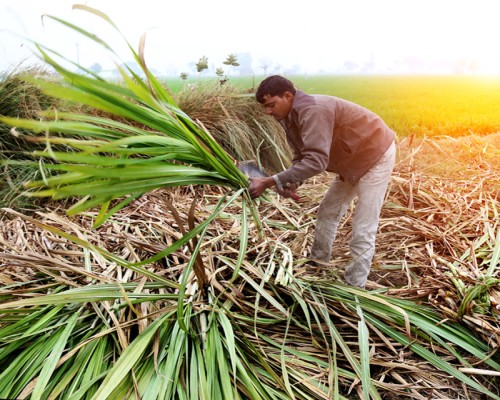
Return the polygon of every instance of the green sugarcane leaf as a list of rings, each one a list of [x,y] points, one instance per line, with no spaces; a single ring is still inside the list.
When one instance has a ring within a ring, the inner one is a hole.
[[[109,395],[116,389],[125,377],[129,374],[131,370],[141,359],[144,356],[146,348],[150,346],[150,343],[154,335],[161,326],[162,322],[167,316],[163,316],[158,318],[154,321],[140,334],[135,338],[125,350],[108,373],[97,391],[92,398],[92,400],[105,400],[109,399]]]
[[[369,334],[368,329],[366,325],[364,317],[363,312],[359,304],[357,297],[355,297],[357,303],[356,308],[357,313],[360,319],[358,322],[358,340],[360,351],[361,375],[362,388],[364,397],[367,399],[370,397],[369,390],[371,383],[370,367],[369,350]]]
[[[248,235],[249,229],[247,215],[247,201],[243,195],[241,206],[242,206],[241,213],[240,241],[240,245],[238,251],[238,257],[237,257],[232,276],[231,283],[238,277],[239,271],[244,260],[245,259],[248,246]]]
[[[358,361],[354,354],[334,324],[328,323],[328,326],[330,334],[345,356],[357,376],[363,383],[367,385],[370,396],[375,399],[379,399],[381,398],[377,390],[369,378],[368,381],[364,380],[366,374],[360,361]],[[320,309],[325,320],[329,322],[329,316],[325,306]],[[362,292],[362,290],[353,288],[349,288],[351,293]],[[321,302],[315,293],[311,292],[317,303],[322,304]],[[353,298],[351,302],[355,302],[355,298]]]
[[[158,101],[147,86],[143,84],[142,80],[137,78],[133,79],[120,67],[118,67],[118,71],[119,71],[124,83],[129,89],[129,90],[135,94],[135,98],[139,99],[146,105],[153,109],[160,109],[161,106]]]
[[[96,229],[106,222],[110,218],[116,213],[123,208],[144,194],[142,191],[137,193],[133,193],[128,197],[117,204],[107,212],[107,208],[102,207],[100,211],[98,216],[92,225],[92,229]]]
[[[222,344],[222,338],[219,331],[218,326],[216,323],[211,323],[207,336],[207,353],[213,359],[209,365],[212,365],[213,369],[211,370],[213,374],[212,386],[211,390],[212,398],[229,399],[233,399],[233,392],[227,362],[227,355]],[[214,322],[213,315],[211,319]]]
[[[95,285],[71,289],[58,293],[11,301],[11,302],[0,303],[0,309],[12,309],[20,307],[47,305],[59,305],[75,303],[98,302],[109,300],[114,300],[123,298],[122,286],[130,290],[135,289],[137,285],[113,284],[93,284]],[[159,298],[176,300],[178,296],[173,294],[169,295],[149,294],[143,293],[127,292],[127,296],[131,299],[140,299],[143,301],[153,301]],[[29,335],[32,331],[38,331],[40,325],[44,325],[44,320],[50,319],[54,313],[59,312],[60,308],[56,308],[52,312],[46,313],[42,319],[30,329],[26,331],[25,335]]]
[[[500,228],[499,226],[497,233],[495,243],[495,247],[494,247],[491,259],[489,262],[489,266],[487,271],[487,275],[491,277],[494,277],[500,270]]]
[[[189,185],[205,185],[230,186],[229,182],[222,181],[216,177],[209,177],[201,175],[195,175],[191,177],[168,176],[157,178],[144,179],[133,181],[122,181],[116,180],[98,179],[82,183],[70,184],[65,185],[46,190],[33,191],[24,193],[28,196],[37,197],[51,197],[55,199],[61,199],[70,197],[93,196],[106,200],[119,198],[126,195],[139,192],[145,192],[164,187],[171,187]],[[100,202],[84,206],[72,207],[68,210],[69,216],[100,204]]]
[[[222,327],[224,334],[224,339],[225,347],[229,355],[229,362],[231,363],[233,376],[236,376],[236,371],[237,367],[236,360],[237,360],[236,351],[235,335],[230,321],[227,317],[224,312],[219,312],[216,317],[218,324]]]
[[[111,19],[110,19],[108,15],[97,9],[88,6],[83,4],[73,4],[72,9],[85,11],[93,14],[103,19],[116,29],[118,31],[119,31],[117,27]]]
[[[44,15],[45,18],[48,18],[58,22],[83,35],[98,43],[109,51],[114,53],[113,49],[105,42],[98,37],[98,36],[87,31],[83,29],[76,25],[72,24],[67,21],[54,16],[48,15]]]
[[[87,175],[96,178],[116,179],[122,181],[136,181],[158,177],[196,177],[200,176],[217,178],[223,181],[224,177],[216,173],[195,167],[172,164],[166,162],[162,163],[150,163],[146,167],[142,165],[129,165],[125,168],[121,165],[119,160],[117,160],[117,165],[113,165],[109,167],[86,165],[68,165],[67,170]]]
[[[47,125],[52,126],[54,131],[62,130],[68,125],[68,132],[77,131],[79,136],[94,136],[92,129],[94,129],[98,132],[102,131],[111,135],[111,138],[121,138],[131,136],[151,135],[151,131],[145,130],[131,124],[118,121],[109,118],[90,115],[67,112],[55,112],[51,110],[41,111],[40,115],[45,118],[54,120],[45,122]]]
[[[168,350],[165,355],[165,360],[159,368],[159,372],[162,376],[162,380],[156,391],[152,392],[157,396],[159,395],[165,398],[174,398],[173,393],[175,393],[177,386],[181,380],[180,375],[181,368],[185,360],[189,335],[181,326],[178,319],[174,325],[168,338]],[[191,304],[187,304],[185,312],[187,320],[191,317]]]
[[[493,393],[486,388],[463,373],[454,367],[442,358],[438,356],[416,343],[412,343],[406,336],[402,335],[394,329],[386,325],[381,321],[366,314],[365,318],[372,324],[397,341],[407,346],[414,352],[428,361],[437,368],[447,373],[471,387],[488,396],[494,399],[500,400],[500,396]]]
[[[76,312],[69,319],[66,324],[66,326],[62,331],[57,333],[58,338],[49,356],[44,360],[43,366],[31,395],[31,400],[38,400],[42,398],[46,387],[50,380],[66,346],[68,340],[75,326],[80,313]]]
[[[494,368],[500,369],[500,365],[488,356],[488,347],[473,335],[464,327],[454,323],[442,324],[441,321],[442,317],[438,315],[429,308],[410,302],[404,301],[400,299],[385,297],[384,303],[379,303],[376,297],[366,297],[366,293],[359,293],[358,297],[364,308],[369,309],[371,314],[385,320],[389,319],[394,322],[399,323],[398,315],[400,314],[400,310],[404,309],[408,317],[408,321],[415,327],[437,339],[442,338],[447,342],[456,344],[463,349],[481,359]],[[394,303],[395,308],[385,307],[386,302]]]

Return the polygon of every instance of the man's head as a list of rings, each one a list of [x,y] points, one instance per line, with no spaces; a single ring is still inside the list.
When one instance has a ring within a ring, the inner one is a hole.
[[[292,82],[282,76],[274,75],[263,80],[257,89],[256,96],[257,101],[263,105],[266,114],[273,116],[275,119],[280,120],[287,117],[292,107],[294,97],[296,90]]]

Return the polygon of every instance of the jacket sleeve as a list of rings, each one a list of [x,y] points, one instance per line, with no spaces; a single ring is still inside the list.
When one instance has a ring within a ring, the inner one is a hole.
[[[333,111],[316,104],[303,109],[298,114],[298,129],[302,142],[302,149],[296,149],[297,154],[294,158],[294,162],[293,166],[277,175],[281,183],[285,186],[292,183],[303,182],[307,179],[322,172],[327,168],[329,160],[335,117]]]

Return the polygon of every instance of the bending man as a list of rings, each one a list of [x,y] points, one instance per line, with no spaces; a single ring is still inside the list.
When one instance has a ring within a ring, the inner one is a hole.
[[[278,192],[286,197],[297,198],[296,191],[301,182],[324,171],[335,172],[336,176],[324,197],[319,207],[310,258],[323,262],[329,262],[339,223],[354,198],[358,196],[352,226],[352,238],[349,244],[352,261],[346,266],[344,278],[348,284],[364,288],[374,254],[376,233],[378,229],[380,213],[395,162],[396,149],[395,134],[380,117],[369,110],[351,102],[336,97],[323,95],[310,95],[296,89],[291,81],[275,74],[262,81],[256,93],[256,100],[262,104],[266,113],[278,120],[283,127],[294,155],[290,168],[271,177],[261,178],[251,178],[250,193],[253,198],[260,196],[265,189],[275,186]]]

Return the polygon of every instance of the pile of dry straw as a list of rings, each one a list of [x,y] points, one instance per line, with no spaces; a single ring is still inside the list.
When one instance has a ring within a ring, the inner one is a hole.
[[[499,160],[500,134],[479,137],[403,140],[399,147],[399,158],[383,212],[377,242],[377,251],[367,289],[388,288],[388,295],[430,304],[441,312],[443,317],[460,321],[470,327],[494,349],[500,346],[500,292],[498,282],[500,275],[499,245],[500,219],[500,166]],[[201,221],[220,196],[220,188],[176,188],[149,194],[137,200],[96,231],[90,229],[93,213],[71,218],[66,217],[62,208],[53,207],[30,217],[11,210],[3,210],[0,228],[0,285],[7,285],[34,280],[41,274],[51,276],[54,281],[66,284],[70,287],[88,284],[91,280],[124,282],[138,280],[136,274],[74,244],[39,224],[55,227],[88,241],[128,260],[138,261],[162,250],[181,236],[181,231],[168,203],[176,209],[180,220],[187,222],[195,191],[204,191],[196,206],[196,220]],[[259,210],[267,236],[291,249],[294,259],[294,275],[322,279],[336,279],[347,261],[351,214],[347,215],[341,226],[335,245],[331,269],[311,270],[303,260],[308,254],[318,204],[332,177],[326,174],[306,182],[300,192],[307,200],[299,205],[289,200],[278,199],[273,196],[271,202],[261,201]],[[220,219],[210,226],[210,243],[205,244],[201,254],[220,251],[228,257],[236,257],[240,226],[231,219]],[[178,251],[169,258],[147,268],[176,281],[189,257],[188,251]],[[392,377],[403,385],[411,383],[431,387],[438,374],[429,374],[425,377],[417,372],[423,370],[407,364],[407,375]],[[256,235],[251,242],[249,253],[254,257],[263,256],[265,245]],[[397,374],[392,365],[384,366],[389,374]]]

